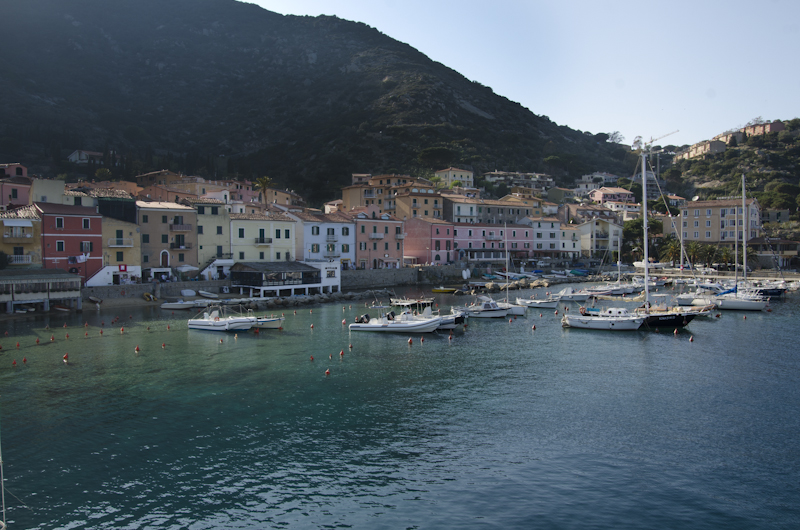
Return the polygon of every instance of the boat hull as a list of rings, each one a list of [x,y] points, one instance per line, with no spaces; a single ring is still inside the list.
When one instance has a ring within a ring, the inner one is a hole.
[[[628,317],[624,318],[614,317],[590,316],[565,315],[562,319],[562,325],[566,327],[582,329],[622,331],[634,331],[639,329],[642,325],[645,319],[644,317]]]
[[[251,327],[262,329],[278,329],[282,328],[285,317],[258,317],[256,323]]]
[[[412,321],[389,321],[384,318],[370,320],[369,322],[360,322],[349,324],[349,331],[356,331],[386,332],[395,333],[426,333],[435,331],[440,326],[442,318],[440,316],[426,320]]]
[[[689,324],[696,316],[696,314],[675,312],[677,313],[667,313],[663,314],[657,313],[646,316],[642,327],[653,328],[667,327],[670,328],[680,328]]]

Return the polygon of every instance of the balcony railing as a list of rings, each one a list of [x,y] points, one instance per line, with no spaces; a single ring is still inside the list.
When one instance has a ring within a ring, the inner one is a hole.
[[[181,244],[177,243],[170,243],[170,249],[191,249],[193,244],[189,243],[185,243]]]
[[[6,243],[19,242],[28,242],[32,240],[33,234],[31,233],[19,233],[15,234],[11,233],[4,233],[3,237]]]
[[[8,263],[13,265],[32,264],[32,255],[8,255]]]
[[[598,239],[608,239],[609,237],[609,233],[606,233],[599,232],[595,233],[595,238]]]
[[[384,234],[382,233],[370,233],[369,235],[369,239],[375,239],[377,240],[384,239]]]
[[[332,251],[326,250],[324,251],[323,252],[323,257],[328,258],[336,258],[341,256],[340,251],[334,250]]]
[[[326,241],[331,243],[336,242],[338,241],[338,237],[336,235],[332,234],[328,234],[327,236],[326,234]]]
[[[133,238],[110,238],[107,242],[107,247],[133,247]]]
[[[192,225],[190,224],[170,224],[170,231],[178,231],[187,232],[192,230]]]
[[[395,239],[401,240],[405,239],[406,235],[405,233],[396,233],[395,235]]]
[[[255,238],[255,244],[258,245],[271,245],[273,241],[273,238],[263,237],[259,237]]]
[[[485,236],[485,239],[491,241],[499,241],[503,240],[503,237],[498,235],[494,235],[490,234],[490,235]]]

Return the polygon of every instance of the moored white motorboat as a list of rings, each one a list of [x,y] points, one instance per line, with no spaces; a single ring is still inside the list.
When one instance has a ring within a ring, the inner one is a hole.
[[[256,323],[251,327],[262,329],[282,329],[285,318],[284,316],[264,316],[260,317],[257,317]]]
[[[479,295],[476,301],[471,304],[459,309],[463,309],[468,316],[476,318],[501,318],[506,317],[508,313],[508,309],[499,307],[497,303],[490,297],[483,295]]]
[[[257,317],[253,314],[252,310],[248,310],[247,313],[239,314],[226,314],[222,309],[220,305],[213,308],[208,308],[198,315],[188,320],[187,323],[189,329],[218,331],[230,331],[247,330],[254,326],[257,322]]]
[[[181,296],[188,297],[193,297],[197,295],[196,291],[191,289],[182,289],[180,292]]]
[[[368,313],[355,318],[357,321],[349,325],[349,331],[356,331],[392,332],[409,333],[425,333],[435,331],[441,323],[442,317],[437,316],[433,316],[426,318],[419,316],[414,316],[410,311],[406,311],[397,315],[392,311],[387,312],[382,312],[376,317],[370,317]]]
[[[219,295],[217,294],[202,290],[198,290],[197,293],[200,296],[211,299],[218,299]]]
[[[554,298],[538,299],[524,299],[518,297],[516,301],[518,305],[524,305],[530,308],[555,309],[558,306],[559,300]]]
[[[168,310],[178,310],[193,309],[197,307],[194,301],[188,301],[178,300],[174,302],[165,302],[161,304],[160,308]]]
[[[571,287],[566,287],[557,293],[550,296],[550,298],[554,299],[561,302],[568,301],[584,302],[587,301],[590,295],[588,291],[582,290],[576,290]]]
[[[522,316],[526,314],[528,306],[527,305],[513,304],[507,301],[496,301],[498,307],[502,308],[507,309],[507,315]]]

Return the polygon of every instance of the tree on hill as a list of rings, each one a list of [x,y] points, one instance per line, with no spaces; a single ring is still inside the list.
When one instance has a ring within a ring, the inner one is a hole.
[[[267,176],[263,176],[255,180],[254,186],[254,190],[259,191],[259,201],[266,202],[266,190],[273,187],[274,183],[273,179]]]

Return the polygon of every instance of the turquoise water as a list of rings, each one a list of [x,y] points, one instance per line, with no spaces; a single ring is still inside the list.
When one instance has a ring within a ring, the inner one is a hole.
[[[794,297],[763,313],[725,312],[720,319],[696,320],[678,334],[645,332],[619,333],[563,329],[552,310],[512,320],[470,320],[467,330],[448,335],[406,336],[348,332],[341,322],[364,312],[363,304],[319,306],[286,311],[286,329],[235,335],[186,330],[187,314],[150,308],[17,319],[0,331],[0,398],[9,526],[13,529],[96,528],[100,529],[301,528],[617,528],[621,526],[659,528],[796,528],[800,522],[800,443],[800,363],[794,338],[800,306]],[[465,298],[439,297],[443,308]]]

